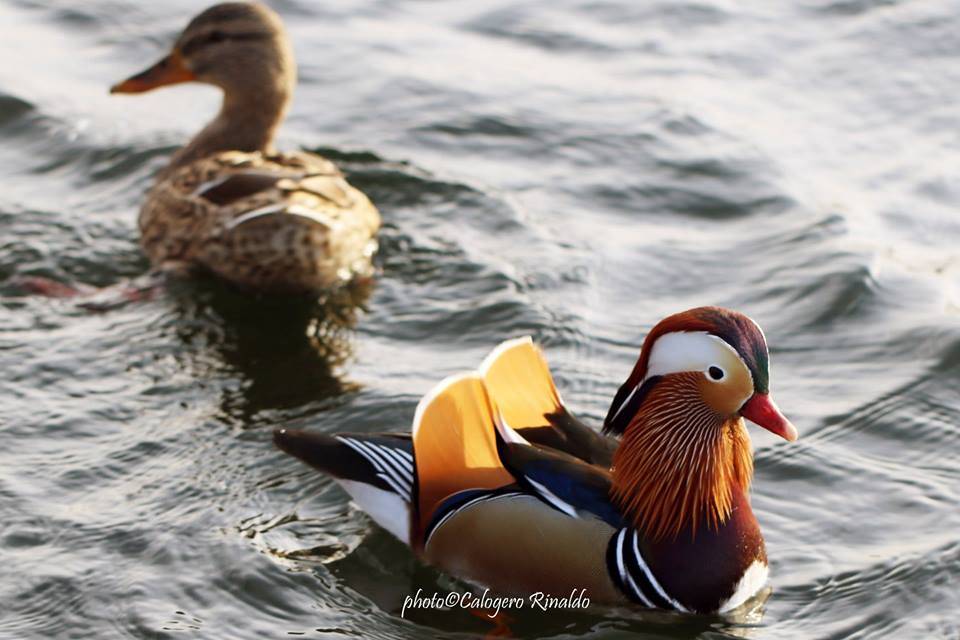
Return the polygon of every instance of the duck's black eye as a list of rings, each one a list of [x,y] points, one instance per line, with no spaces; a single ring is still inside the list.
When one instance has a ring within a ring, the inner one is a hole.
[[[718,381],[723,379],[725,375],[724,371],[720,367],[716,366],[709,366],[708,373],[711,379]]]
[[[215,30],[209,33],[207,37],[207,41],[211,43],[216,43],[224,41],[227,37],[225,33],[221,31]]]

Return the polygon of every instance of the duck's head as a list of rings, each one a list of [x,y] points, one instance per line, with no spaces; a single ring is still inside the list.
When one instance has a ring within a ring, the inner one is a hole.
[[[770,396],[769,385],[769,356],[764,334],[755,322],[743,314],[717,307],[700,307],[669,316],[658,323],[646,336],[639,358],[630,376],[617,393],[603,426],[606,432],[620,435],[626,431],[654,387],[677,389],[674,396],[678,403],[689,404],[691,408],[710,410],[717,418],[728,420],[742,416],[789,441],[796,440],[798,435],[794,426],[784,417]]]
[[[162,86],[192,81],[210,84],[222,88],[226,97],[248,95],[267,100],[279,96],[284,98],[292,92],[296,74],[294,58],[280,18],[266,6],[256,3],[231,2],[215,5],[193,18],[177,39],[170,53],[152,66],[112,87],[110,93],[141,93]]]
[[[758,325],[744,314],[716,307],[702,307],[669,316],[660,322],[647,334],[636,366],[615,397],[605,421],[604,431],[623,437],[614,460],[614,494],[623,509],[653,537],[675,534],[686,527],[695,530],[700,524],[717,525],[729,516],[735,491],[747,490],[752,476],[752,453],[742,417],[790,441],[797,439],[797,430],[780,411],[770,395],[769,357],[765,337]]]

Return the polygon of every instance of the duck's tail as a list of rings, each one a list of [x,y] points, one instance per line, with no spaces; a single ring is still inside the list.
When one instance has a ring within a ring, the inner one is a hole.
[[[281,450],[334,477],[360,507],[365,511],[382,527],[405,543],[410,544],[410,523],[411,505],[415,491],[413,450],[410,436],[398,434],[328,434],[296,430],[280,429],[274,432],[274,442]]]

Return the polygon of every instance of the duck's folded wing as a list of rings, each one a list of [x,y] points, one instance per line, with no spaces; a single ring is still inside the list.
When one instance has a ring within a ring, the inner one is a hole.
[[[197,162],[195,172],[203,180],[195,187],[190,183],[191,195],[221,207],[231,206],[260,194],[265,194],[259,201],[297,200],[293,195],[299,192],[312,195],[341,208],[348,208],[356,204],[356,191],[345,180],[337,167],[324,158],[311,154],[294,154],[266,157],[259,153],[225,152]]]
[[[529,336],[501,343],[483,362],[480,371],[490,395],[506,423],[531,443],[562,451],[591,464],[606,468],[611,466],[616,441],[601,434],[579,421],[564,406],[543,354]]]
[[[291,178],[300,178],[299,174],[288,175],[276,171],[252,170],[237,171],[225,174],[202,184],[192,194],[215,205],[226,206],[267,190],[276,188],[279,181]]]
[[[281,201],[242,212],[224,224],[219,234],[212,235],[197,252],[197,259],[208,268],[226,278],[249,286],[270,288],[275,291],[300,292],[326,287],[349,278],[352,273],[349,261],[343,259],[346,253],[329,250],[338,224],[323,211]],[[361,253],[356,251],[346,255],[351,258]]]
[[[622,516],[610,499],[611,477],[609,471],[583,461],[566,453],[519,443],[513,443],[500,439],[500,458],[520,487],[535,495],[550,506],[574,518],[594,518],[602,520],[614,528],[622,526]]]
[[[587,589],[591,598],[614,602],[621,597],[609,573],[608,548],[612,535],[623,526],[621,517],[609,500],[610,472],[563,453],[530,445],[504,425],[499,424],[496,431],[499,458],[514,482],[495,489],[467,490],[454,494],[439,504],[424,533],[422,549],[425,558],[447,570],[498,590],[567,594],[573,589]]]

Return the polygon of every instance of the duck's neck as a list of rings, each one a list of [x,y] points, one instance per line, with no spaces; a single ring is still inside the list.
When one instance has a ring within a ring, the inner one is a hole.
[[[234,150],[239,151],[272,153],[275,133],[287,112],[290,96],[286,89],[278,88],[272,91],[262,90],[255,94],[245,93],[239,94],[225,91],[222,105],[217,117],[205,127],[185,146],[176,153],[165,171],[167,173],[186,164],[219,152]]]
[[[614,458],[612,498],[637,529],[653,540],[675,537],[682,531],[690,531],[694,536],[699,528],[715,529],[727,521],[739,497],[746,494],[752,478],[753,467],[751,445],[742,419],[724,419],[698,400],[695,391],[696,379],[679,379],[669,386],[661,384],[653,388],[643,405],[626,430]]]

